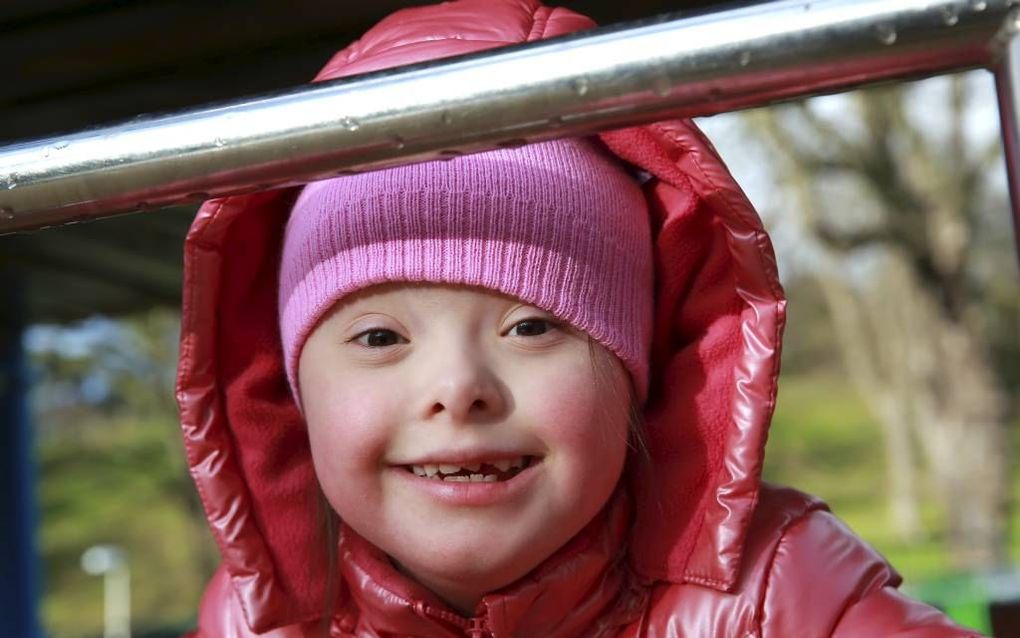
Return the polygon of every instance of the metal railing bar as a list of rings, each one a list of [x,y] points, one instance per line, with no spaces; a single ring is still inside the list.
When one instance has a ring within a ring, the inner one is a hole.
[[[677,19],[656,19],[545,41],[307,86],[293,90],[0,148],[0,233],[10,233],[224,195],[298,184],[336,175],[632,125],[667,118],[701,116],[888,81],[998,65],[1001,84],[1015,88],[1009,46],[1002,65],[1003,29],[1018,0],[820,0],[780,1]]]

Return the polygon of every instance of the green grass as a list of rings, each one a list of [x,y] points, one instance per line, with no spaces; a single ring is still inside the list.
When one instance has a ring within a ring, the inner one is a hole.
[[[202,557],[213,551],[203,520],[197,522],[182,495],[194,492],[185,470],[176,422],[136,422],[125,419],[79,422],[64,436],[46,437],[38,442],[39,475],[38,494],[41,517],[39,543],[44,563],[44,593],[41,612],[47,634],[56,638],[71,638],[102,635],[102,578],[85,574],[80,567],[80,554],[92,544],[115,543],[126,550],[131,565],[132,611],[137,626],[190,626],[209,570]]]

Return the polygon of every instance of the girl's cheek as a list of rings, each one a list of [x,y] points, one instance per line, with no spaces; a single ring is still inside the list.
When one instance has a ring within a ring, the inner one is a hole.
[[[531,389],[531,396],[535,398],[533,408],[535,416],[532,422],[542,424],[543,431],[541,435],[550,449],[550,453],[560,455],[570,468],[569,472],[587,482],[592,481],[592,475],[604,475],[610,469],[621,466],[626,453],[627,429],[627,388],[622,385],[613,391],[598,387],[587,351],[561,374],[558,381],[535,384]]]
[[[590,365],[585,352],[584,357],[575,357],[558,366],[535,373],[525,371],[520,380],[526,386],[523,392],[518,392],[518,406],[525,409],[533,415],[526,421],[537,424],[545,430],[544,436],[564,444],[575,444],[591,434],[592,430],[597,427],[595,420],[600,412],[598,405],[607,398],[597,396]]]
[[[371,477],[371,470],[380,467],[385,460],[389,438],[392,434],[393,415],[387,396],[392,400],[392,392],[388,393],[384,389],[349,380],[333,384],[326,394],[306,403],[310,442],[317,472],[324,488],[329,484],[339,485],[365,481]]]

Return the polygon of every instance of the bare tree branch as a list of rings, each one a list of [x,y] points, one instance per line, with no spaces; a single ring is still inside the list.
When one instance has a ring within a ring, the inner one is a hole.
[[[947,512],[947,534],[959,565],[982,567],[994,565],[1003,557],[1008,496],[1008,459],[1003,445],[1006,401],[979,331],[961,318],[972,294],[963,279],[974,233],[971,227],[987,172],[1002,153],[998,143],[982,149],[978,157],[966,153],[966,83],[954,78],[946,106],[948,139],[934,136],[910,119],[904,103],[910,93],[899,86],[869,91],[855,98],[856,112],[865,131],[861,141],[850,140],[831,122],[801,103],[792,108],[798,118],[783,118],[773,110],[759,110],[747,119],[773,153],[769,167],[792,198],[791,212],[827,263],[816,271],[850,375],[884,429],[890,487],[898,493],[894,516],[906,529],[917,521],[912,472],[916,448],[922,450],[927,473]],[[820,181],[843,176],[854,177],[886,213],[883,223],[847,228],[822,211],[839,211],[825,200]],[[884,248],[875,254],[886,266],[871,279],[845,276],[838,265],[861,248]],[[807,136],[827,136],[819,144]]]

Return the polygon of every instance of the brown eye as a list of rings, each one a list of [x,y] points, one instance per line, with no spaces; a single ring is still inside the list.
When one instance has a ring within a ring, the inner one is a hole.
[[[510,332],[513,333],[516,329],[516,336],[539,336],[547,332],[554,327],[554,323],[545,319],[535,318],[528,318],[517,323],[512,327]]]
[[[371,348],[381,348],[398,344],[403,338],[394,331],[386,329],[373,329],[361,333],[352,340],[363,346]]]

